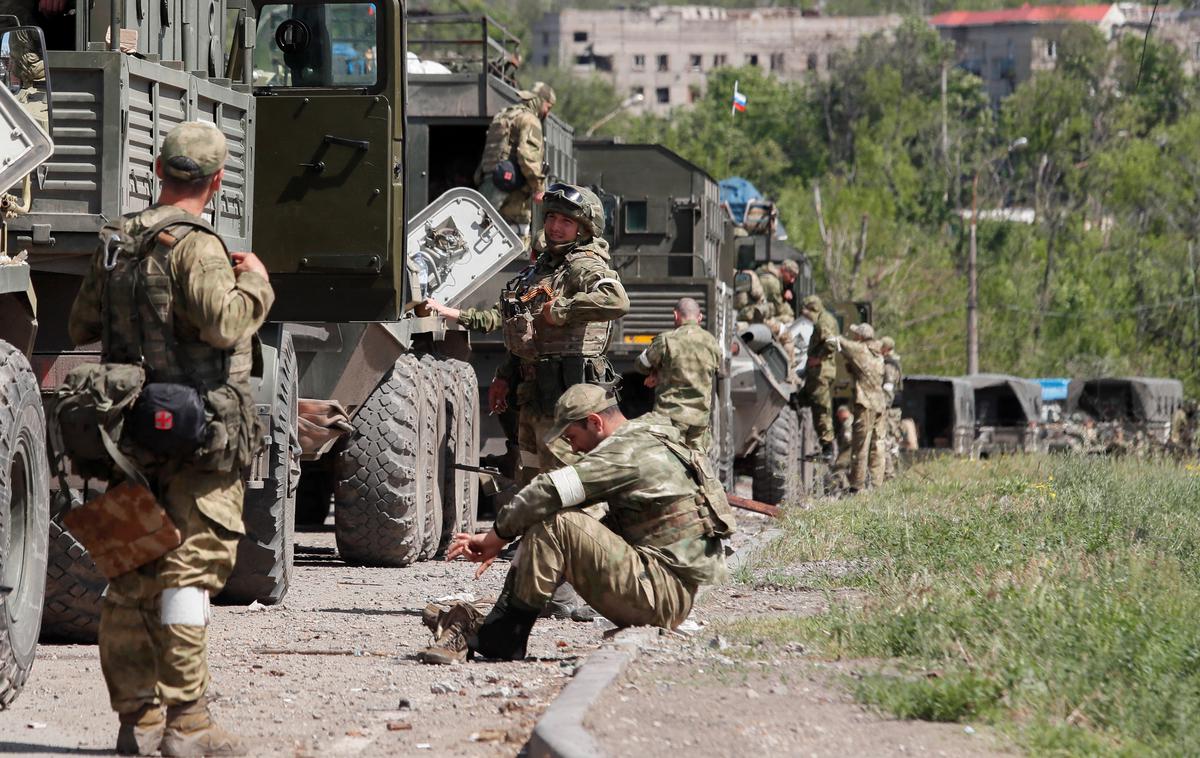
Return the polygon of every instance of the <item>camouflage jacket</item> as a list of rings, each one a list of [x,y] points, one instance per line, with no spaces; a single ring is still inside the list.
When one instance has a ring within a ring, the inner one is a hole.
[[[661,562],[691,586],[720,581],[727,575],[720,538],[695,533],[700,488],[692,473],[659,438],[667,437],[682,445],[682,438],[668,419],[654,412],[627,422],[575,464],[536,477],[496,514],[495,529],[502,538],[514,538],[561,509],[606,502],[610,511],[604,522],[644,555]]]
[[[885,395],[883,389],[884,363],[878,341],[872,340],[868,342],[839,338],[840,347],[846,358],[846,366],[854,378],[854,396],[855,404],[865,407],[881,414],[887,408]]]
[[[544,151],[543,128],[536,105],[537,100],[526,100],[502,110],[494,117],[487,136],[483,158],[478,172],[480,179],[490,174],[501,160],[512,159],[527,180],[521,191],[531,195],[544,190],[546,183],[544,163]]]
[[[827,310],[822,310],[818,315],[809,341],[808,358],[818,358],[820,363],[807,369],[810,377],[815,375],[823,379],[832,381],[836,376],[837,372],[836,363],[833,359],[838,350],[839,331],[836,318]]]
[[[777,323],[789,324],[794,320],[795,316],[792,306],[784,296],[784,286],[776,268],[772,263],[759,268],[757,272],[763,293],[763,298],[770,313],[769,318]]]
[[[897,393],[902,389],[903,379],[900,356],[894,352],[884,357],[883,389],[888,406],[890,407]]]
[[[252,403],[249,384],[253,361],[252,338],[264,321],[275,297],[270,284],[259,274],[251,272],[236,274],[221,242],[207,232],[198,230],[184,236],[170,252],[170,269],[167,273],[171,281],[173,322],[175,342],[182,346],[198,342],[229,351],[229,384],[242,388],[247,402]],[[76,345],[85,345],[101,340],[104,331],[102,301],[106,274],[101,253],[97,252],[73,304],[68,323],[69,336]],[[171,207],[155,205],[128,219],[125,230],[134,236],[179,210]],[[237,532],[242,531],[241,506],[239,502],[206,513],[210,518]]]
[[[657,335],[651,344],[639,357],[634,366],[642,373],[654,373],[657,379],[654,410],[670,418],[673,422],[686,426],[709,426],[710,420],[713,380],[721,359],[721,350],[716,338],[694,321],[688,321],[673,330]]]

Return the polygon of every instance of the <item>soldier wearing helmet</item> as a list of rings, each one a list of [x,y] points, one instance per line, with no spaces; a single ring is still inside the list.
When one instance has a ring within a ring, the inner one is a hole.
[[[544,225],[533,245],[536,261],[507,283],[496,306],[488,309],[454,309],[431,299],[426,301],[428,308],[472,330],[486,332],[502,330],[508,354],[488,389],[489,408],[497,415],[506,410],[510,386],[517,382],[519,482],[526,484],[540,472],[556,469],[573,458],[569,448],[560,442],[553,451],[546,437],[553,424],[555,404],[567,388],[583,382],[614,390],[618,377],[606,357],[614,321],[629,311],[629,299],[610,263],[608,243],[602,236],[606,220],[601,202],[590,189],[564,184],[553,184],[544,192]],[[570,600],[558,595],[552,612],[563,613]]]
[[[498,112],[489,127],[481,162],[476,172],[476,181],[482,193],[527,242],[532,215],[531,201],[540,201],[545,188],[545,156],[542,122],[556,103],[556,94],[548,84],[537,82],[528,90],[519,91],[520,102]]]

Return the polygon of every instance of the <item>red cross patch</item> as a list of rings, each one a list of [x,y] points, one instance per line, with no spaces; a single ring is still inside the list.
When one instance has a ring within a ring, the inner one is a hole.
[[[164,410],[155,411],[154,419],[155,429],[165,431],[173,428],[173,415],[170,411]]]

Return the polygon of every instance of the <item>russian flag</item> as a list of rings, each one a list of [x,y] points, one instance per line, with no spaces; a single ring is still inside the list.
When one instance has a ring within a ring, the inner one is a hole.
[[[731,113],[741,112],[745,112],[746,109],[747,99],[745,95],[738,90],[738,81],[735,81]]]

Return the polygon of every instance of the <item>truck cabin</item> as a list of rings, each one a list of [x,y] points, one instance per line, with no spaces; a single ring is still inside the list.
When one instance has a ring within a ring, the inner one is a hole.
[[[975,395],[969,383],[959,378],[922,375],[905,376],[903,391],[899,399],[903,418],[912,420],[916,430],[918,451],[942,451],[960,455],[968,454],[974,433],[975,421]]]

